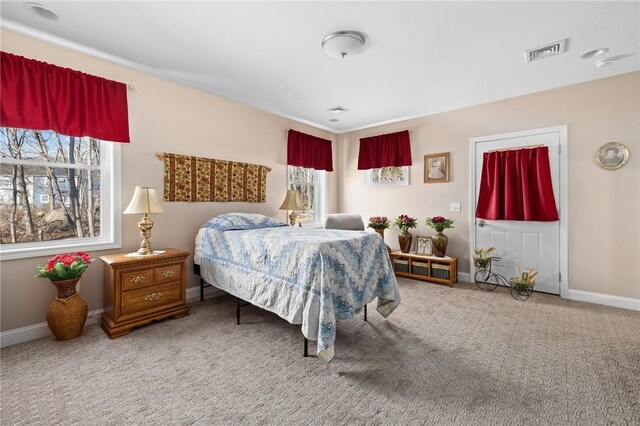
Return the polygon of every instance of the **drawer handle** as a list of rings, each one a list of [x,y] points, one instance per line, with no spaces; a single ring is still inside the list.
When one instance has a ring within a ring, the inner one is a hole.
[[[145,276],[136,276],[129,281],[132,283],[137,284],[145,281]]]
[[[162,276],[165,278],[170,278],[174,276],[175,275],[175,271],[174,270],[170,270],[168,271],[162,272]]]
[[[152,302],[158,300],[162,295],[162,293],[160,292],[158,293],[153,293],[149,295],[146,296],[145,299],[146,300],[150,302]]]

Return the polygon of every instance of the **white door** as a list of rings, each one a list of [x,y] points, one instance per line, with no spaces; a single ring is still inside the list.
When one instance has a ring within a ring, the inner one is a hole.
[[[550,222],[527,221],[491,220],[475,218],[475,213],[481,180],[483,161],[483,152],[529,146],[543,145],[549,147],[549,157],[556,208],[560,209],[560,161],[561,131],[557,128],[550,128],[505,135],[499,135],[471,140],[475,145],[475,165],[474,194],[472,202],[475,238],[475,248],[496,247],[496,255],[502,259],[493,263],[494,271],[508,278],[518,275],[518,265],[523,271],[532,268],[539,272],[535,286],[536,291],[559,294],[560,290],[560,221]]]

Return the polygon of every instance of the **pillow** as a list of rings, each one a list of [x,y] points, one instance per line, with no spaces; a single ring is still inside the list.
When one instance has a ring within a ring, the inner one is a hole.
[[[260,214],[234,213],[226,213],[213,218],[205,223],[204,227],[211,228],[219,231],[242,230],[246,230],[266,228],[288,226],[286,223]]]

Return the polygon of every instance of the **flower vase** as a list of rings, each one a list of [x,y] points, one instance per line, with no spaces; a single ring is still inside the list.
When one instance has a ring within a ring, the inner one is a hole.
[[[403,231],[399,233],[398,237],[399,241],[400,249],[402,253],[409,253],[411,247],[412,239],[412,235],[407,231]]]
[[[68,340],[80,336],[87,318],[87,304],[76,291],[76,285],[80,279],[80,276],[69,280],[51,281],[52,284],[56,286],[58,293],[56,298],[50,305],[47,314],[47,323],[57,340]]]
[[[432,238],[433,250],[434,256],[439,257],[445,257],[448,243],[448,238],[443,232],[443,230],[435,230],[438,232]]]
[[[375,232],[379,234],[382,238],[384,241],[384,235],[385,229],[383,228],[374,228]]]

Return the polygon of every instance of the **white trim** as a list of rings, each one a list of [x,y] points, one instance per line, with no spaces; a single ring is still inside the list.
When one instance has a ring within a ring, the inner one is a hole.
[[[186,303],[199,302],[200,300],[200,286],[191,287],[186,289]],[[204,290],[204,298],[207,299],[221,296],[227,293],[223,292],[225,291],[219,289],[215,287],[206,287]]]
[[[476,202],[475,198],[476,178],[476,143],[503,139],[507,139],[551,133],[558,133],[559,137],[560,151],[559,165],[560,169],[559,185],[560,197],[560,228],[559,257],[561,278],[559,288],[561,298],[568,298],[568,175],[568,161],[567,152],[568,134],[567,125],[560,125],[551,127],[494,135],[472,138],[470,140],[469,158],[470,164],[470,189],[469,193],[470,217],[469,225],[470,245],[469,258],[473,259],[473,249],[475,245],[475,222]],[[470,274],[475,276],[475,267],[471,261]]]
[[[640,299],[629,298],[585,291],[570,289],[568,291],[567,298],[571,300],[605,305],[629,310],[640,311]]]
[[[46,322],[40,323],[11,330],[0,332],[0,346],[1,348],[53,335]],[[99,309],[89,312],[84,327],[90,326],[98,323],[98,318],[104,310],[103,309]]]
[[[458,274],[458,279],[459,281],[471,283],[471,277],[470,273],[460,272]]]

